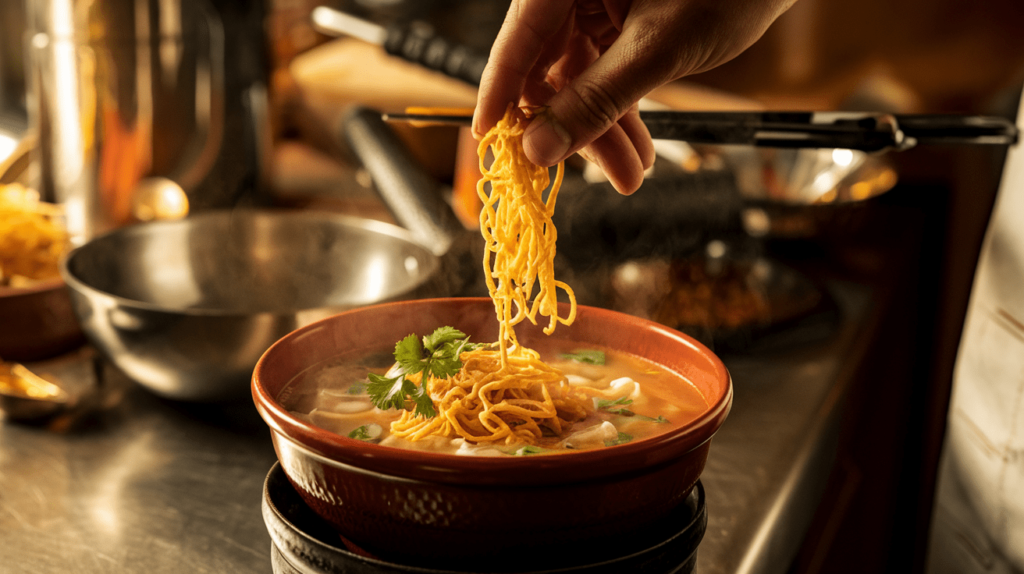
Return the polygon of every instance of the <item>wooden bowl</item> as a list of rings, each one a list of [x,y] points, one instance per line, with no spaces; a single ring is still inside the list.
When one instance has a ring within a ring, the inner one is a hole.
[[[0,359],[11,361],[32,361],[48,358],[71,350],[84,343],[84,338],[72,306],[67,286],[62,279],[55,279],[24,288],[0,287]]]
[[[492,301],[486,298],[450,298],[391,303],[349,311],[296,330],[267,349],[253,373],[252,392],[256,406],[269,428],[283,470],[307,504],[352,544],[376,556],[438,566],[452,563],[487,565],[491,557],[555,548],[569,554],[580,548],[608,548],[625,536],[638,536],[655,525],[687,497],[705,466],[711,439],[728,414],[732,400],[731,378],[719,358],[692,338],[653,322],[605,309],[581,307],[572,326],[560,326],[551,337],[582,345],[597,345],[645,358],[687,378],[705,397],[708,409],[691,423],[661,435],[616,446],[556,455],[523,457],[467,457],[385,447],[348,438],[315,427],[290,414],[276,399],[284,386],[302,371],[340,354],[381,352],[393,349],[395,342],[412,333],[429,333],[439,326],[452,325],[479,341],[497,340],[497,323]],[[515,329],[520,342],[529,347],[543,336],[542,329],[524,322]]]

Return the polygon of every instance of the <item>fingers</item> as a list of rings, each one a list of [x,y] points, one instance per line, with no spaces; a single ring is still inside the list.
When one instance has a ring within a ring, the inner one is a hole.
[[[638,106],[633,106],[627,113],[620,118],[618,125],[622,127],[632,146],[635,149],[644,170],[649,169],[653,164],[656,156],[654,145],[649,131],[647,127],[640,118]]]
[[[614,125],[602,135],[588,145],[583,153],[592,161],[597,164],[613,186],[620,194],[629,195],[636,191],[642,183],[645,169],[638,153],[624,129],[619,125]]]
[[[675,68],[668,65],[653,63],[658,60],[658,53],[645,53],[638,44],[629,41],[629,32],[625,29],[622,35],[600,56],[558,91],[548,102],[550,113],[538,118],[527,131],[524,142],[531,160],[540,165],[552,165],[564,159],[604,133],[615,124],[647,93],[656,87],[674,78]],[[646,128],[637,117],[626,120],[627,139],[640,145],[636,152],[643,156],[643,164],[653,162],[653,146]]]
[[[652,166],[655,158],[655,151],[649,132],[639,116],[638,108],[634,106],[614,125],[595,141],[581,150],[582,154],[599,166],[615,189],[623,195],[630,195],[638,189],[643,182],[645,170]]]
[[[617,37],[598,58],[577,73],[571,73],[548,101],[549,113],[537,119],[527,132],[530,159],[541,165],[552,165],[564,159],[603,134],[613,125],[642,97],[658,86],[688,74],[709,69],[732,58],[756,40],[778,14],[794,0],[688,0],[668,2],[633,0]],[[626,127],[629,139],[639,144],[637,153],[645,157],[652,145],[638,121],[627,120]],[[613,37],[596,28],[593,32],[605,37]],[[608,14],[614,28],[616,15]],[[582,11],[579,20],[588,17]],[[605,6],[618,4],[606,1]]]
[[[620,192],[629,193],[638,187],[644,170],[654,162],[654,148],[649,134],[634,108],[639,99],[658,86],[688,74],[708,70],[734,57],[755,41],[774,20],[796,0],[513,0],[482,78],[473,127],[474,135],[480,137],[500,120],[510,102],[548,105],[547,110],[531,121],[523,140],[528,159],[541,166],[551,166],[586,147],[585,155],[597,162]]]
[[[638,109],[634,106],[616,123],[595,140],[579,150],[586,159],[598,165],[616,190],[625,195],[629,195],[638,189],[642,183],[645,170],[653,165],[655,154],[654,146],[648,131],[639,116]],[[527,129],[524,139],[524,150],[528,158],[536,164],[543,165],[533,158],[537,153],[535,147],[541,139],[531,132],[537,129],[534,125],[540,125],[538,116]]]
[[[574,0],[515,0],[510,7],[505,20],[493,45],[487,65],[482,76],[473,124],[473,132],[476,137],[481,137],[500,120],[510,102],[518,103],[529,78],[545,75],[547,67],[556,60],[568,38],[574,13]]]

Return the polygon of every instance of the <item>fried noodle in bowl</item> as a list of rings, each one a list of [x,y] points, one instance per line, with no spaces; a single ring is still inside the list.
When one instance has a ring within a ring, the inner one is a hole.
[[[17,184],[0,185],[0,287],[30,287],[39,283],[60,278],[59,261],[68,249],[68,234],[60,222],[62,211],[58,206],[40,201],[37,192]]]
[[[65,285],[60,276],[59,263],[69,248],[69,237],[62,223],[63,213],[59,206],[41,201],[36,191],[15,183],[0,186],[0,359],[27,361],[46,358],[69,350],[82,343],[82,334],[72,309]]]
[[[551,182],[545,170],[528,164],[521,152],[521,116],[513,108],[496,130],[481,142],[481,157],[490,145],[496,159],[484,172],[492,192],[479,188],[485,206],[480,221],[487,248],[484,262],[491,298],[424,299],[351,310],[295,331],[274,344],[262,357],[253,375],[253,399],[269,427],[282,468],[305,502],[355,545],[375,555],[427,565],[486,565],[495,554],[557,548],[568,557],[601,546],[622,552],[621,542],[630,536],[642,538],[687,497],[703,469],[711,439],[728,414],[732,398],[731,380],[722,362],[705,347],[677,331],[629,315],[576,305],[570,287],[555,280],[553,270],[555,231],[551,221],[561,170]],[[368,357],[387,357],[394,348],[395,362],[354,382],[338,375],[337,387],[315,392],[331,399],[333,407],[299,408],[309,381],[323,380],[328,373],[360,372]],[[598,369],[593,381],[581,383],[569,358],[578,349],[609,356],[610,363],[634,365],[632,387],[612,384],[624,378]],[[649,375],[661,379],[664,390],[644,407],[631,405]],[[664,409],[667,418],[640,408]],[[568,301],[557,302],[556,292],[565,292]]]
[[[485,243],[484,275],[500,326],[495,349],[476,349],[462,354],[463,369],[451,377],[428,377],[426,384],[431,397],[436,397],[437,416],[428,417],[408,411],[390,427],[395,436],[417,440],[430,436],[461,437],[469,441],[536,444],[546,429],[557,436],[574,421],[584,419],[589,396],[572,389],[560,372],[544,363],[537,352],[519,344],[514,327],[525,320],[537,325],[537,314],[550,318],[544,334],[551,334],[559,324],[571,324],[577,311],[574,293],[567,284],[554,280],[554,261],[557,232],[551,220],[564,168],[560,163],[553,183],[547,169],[530,164],[521,145],[526,116],[518,109],[510,106],[504,118],[480,142],[478,151],[482,176],[477,191],[483,204],[479,223]],[[564,317],[558,315],[557,290],[566,292],[570,307]],[[494,152],[491,166],[485,165],[488,147]],[[551,185],[546,201],[542,194]]]

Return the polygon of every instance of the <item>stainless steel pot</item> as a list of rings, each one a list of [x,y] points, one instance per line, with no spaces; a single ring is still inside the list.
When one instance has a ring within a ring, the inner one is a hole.
[[[141,221],[179,217],[185,213],[270,203],[266,183],[270,137],[263,22],[265,2],[212,2],[208,0],[141,0],[118,2],[83,0],[39,0],[26,3],[25,43],[31,127],[38,137],[36,148],[40,191],[47,200],[64,204],[68,230],[75,246],[110,230]]]
[[[89,340],[114,364],[139,384],[164,397],[207,402],[245,394],[256,360],[275,341],[292,330],[348,308],[397,299],[452,293],[448,274],[441,272],[442,260],[414,240],[409,232],[390,224],[328,213],[244,211],[205,212],[182,220],[145,223],[120,229],[95,239],[72,251],[61,269],[71,292],[74,309]]]

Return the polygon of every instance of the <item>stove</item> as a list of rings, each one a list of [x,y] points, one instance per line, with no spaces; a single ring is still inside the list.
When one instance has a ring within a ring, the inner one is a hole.
[[[384,557],[371,555],[342,537],[308,507],[288,480],[279,463],[275,463],[266,478],[263,495],[262,514],[272,541],[271,549],[274,574],[401,574],[472,574],[485,572],[479,568],[455,566],[437,570],[429,565],[415,565],[391,561]],[[554,547],[546,551],[531,552],[529,556],[496,556],[495,564],[486,568],[486,572],[499,572],[579,574],[616,574],[627,572],[690,574],[695,571],[697,551],[707,526],[707,511],[703,486],[699,481],[686,500],[648,535],[638,540],[631,540],[624,532],[622,550],[617,556],[594,558],[598,550],[587,556],[567,556]]]

